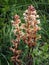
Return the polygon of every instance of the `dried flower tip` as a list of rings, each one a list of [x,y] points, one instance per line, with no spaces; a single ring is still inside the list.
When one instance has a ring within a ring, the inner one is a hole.
[[[28,10],[31,11],[35,11],[35,8],[31,5],[32,6],[28,6]]]
[[[14,17],[14,20],[21,18],[16,14]]]

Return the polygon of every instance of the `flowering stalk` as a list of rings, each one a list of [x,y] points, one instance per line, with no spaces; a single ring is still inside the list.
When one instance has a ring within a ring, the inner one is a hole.
[[[13,62],[14,60],[14,65],[16,65],[16,62],[20,63],[20,60],[18,59],[21,53],[21,52],[22,51],[17,49],[21,39],[27,44],[29,48],[29,52],[30,52],[30,48],[34,47],[35,45],[36,47],[36,40],[38,39],[37,36],[37,31],[41,29],[38,25],[40,22],[41,21],[36,19],[39,18],[39,14],[38,16],[36,10],[32,5],[30,6],[29,6],[27,10],[23,13],[25,21],[25,23],[21,23],[21,22],[18,15],[16,14],[14,17],[14,21],[12,21],[12,25],[15,27],[14,32],[13,30],[15,37],[16,35],[16,39],[14,40],[12,40],[12,42],[14,46],[14,48],[10,48],[10,50],[12,50],[14,54],[15,55],[11,58],[12,60]],[[28,64],[28,65],[32,65],[30,64],[32,63]],[[20,26],[20,24],[21,24],[21,25]],[[29,56],[30,56],[30,55],[29,54]]]
[[[37,13],[34,7],[32,5],[28,7],[28,8],[23,15],[24,15],[24,18],[26,22],[26,35],[25,42],[29,45],[27,46],[32,47],[36,45],[37,34],[36,34],[38,30],[42,29],[37,25],[41,22],[40,21],[36,19],[39,18],[39,14],[38,16]],[[27,37],[28,39],[29,40],[26,39]]]
[[[23,13],[26,24],[24,25],[26,25],[25,28],[26,32],[25,39],[24,38],[25,43],[29,46],[28,57],[30,57],[30,59],[32,59],[30,53],[30,49],[31,47],[33,51],[33,47],[36,46],[36,40],[38,39],[37,35],[37,31],[41,29],[38,25],[40,22],[41,21],[36,19],[39,18],[39,14],[38,16],[36,10],[32,5],[30,6],[29,6],[27,10],[26,9],[24,13]],[[28,65],[33,65],[31,63],[33,62],[29,62]],[[41,37],[41,36],[40,35],[40,37]]]
[[[13,30],[15,36],[18,37],[14,40],[12,40],[12,41],[14,48],[10,48],[10,50],[12,50],[14,55],[15,56],[11,57],[11,59],[14,63],[14,65],[16,65],[16,61],[19,65],[21,65],[21,62],[18,58],[20,57],[21,51],[22,50],[18,50],[18,47],[20,40],[19,36],[20,38],[19,32],[19,28],[18,24],[20,23],[20,20],[18,15],[15,15],[14,17],[14,21],[12,21],[12,25],[16,28]],[[18,32],[18,34],[15,33]]]

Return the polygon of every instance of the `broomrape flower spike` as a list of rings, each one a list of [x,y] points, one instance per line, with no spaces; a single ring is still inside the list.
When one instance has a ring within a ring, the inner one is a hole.
[[[31,47],[36,45],[36,41],[37,35],[36,36],[37,31],[41,29],[38,25],[39,23],[40,25],[40,20],[37,20],[38,17],[39,19],[39,15],[37,15],[36,9],[31,5],[32,6],[28,6],[28,9],[24,11],[26,12],[23,13],[26,24],[25,25],[29,27],[26,27],[26,35],[25,42],[29,45],[27,46]],[[27,38],[29,39],[26,39]]]
[[[21,22],[18,15],[16,14],[14,17],[14,21],[11,22],[12,24],[15,28],[13,31],[15,36],[18,37],[16,39],[11,41],[12,42],[14,47],[9,49],[13,52],[14,56],[12,57],[11,58],[12,62],[13,60],[14,65],[16,65],[16,61],[19,65],[21,65],[21,61],[17,58],[19,58],[22,51],[20,50],[18,50],[18,46],[20,41],[20,36],[19,32],[20,34],[19,23]],[[17,35],[16,33],[17,31]]]
[[[19,58],[22,51],[21,50],[18,50],[18,46],[19,46],[21,38],[29,46],[29,48],[36,46],[36,41],[38,38],[37,38],[37,34],[36,34],[38,30],[42,29],[37,25],[40,24],[40,19],[37,20],[37,18],[39,18],[39,15],[37,15],[36,9],[31,5],[31,6],[28,6],[28,9],[27,10],[25,10],[25,12],[23,13],[24,19],[25,20],[25,23],[21,23],[20,17],[17,14],[14,16],[14,20],[13,19],[11,23],[12,23],[12,26],[14,26],[15,28],[13,31],[14,32],[14,34],[16,36],[16,39],[15,40],[12,40],[12,43],[13,43],[14,48],[10,48],[10,50],[12,50],[14,54],[14,56],[13,57],[11,57],[11,60],[14,62],[14,65],[16,65],[16,62],[18,62],[19,63],[19,65],[21,65],[21,61],[18,59]],[[21,26],[18,25],[21,23]],[[23,31],[23,30],[25,30]],[[24,32],[24,31],[26,31]]]

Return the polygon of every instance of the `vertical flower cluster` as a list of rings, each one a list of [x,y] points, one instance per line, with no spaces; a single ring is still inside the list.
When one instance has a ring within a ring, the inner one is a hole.
[[[40,23],[40,22],[41,21],[36,19],[39,18],[39,14],[38,16],[36,10],[32,5],[30,6],[29,6],[27,10],[23,13],[26,24],[26,36],[25,41],[28,45],[29,46],[31,47],[36,45],[37,34],[36,34],[38,30],[42,29],[37,25]]]
[[[21,62],[19,59],[21,52],[21,50],[18,50],[18,46],[20,41],[19,28],[19,23],[21,22],[18,15],[15,15],[14,17],[14,21],[12,21],[12,25],[13,25],[15,29],[13,30],[14,34],[16,37],[16,39],[14,40],[12,40],[13,46],[13,48],[10,48],[11,52],[12,50],[14,55],[15,56],[11,57],[11,59],[14,63],[14,65],[16,65],[16,62],[19,63]],[[17,31],[17,35],[16,33]]]

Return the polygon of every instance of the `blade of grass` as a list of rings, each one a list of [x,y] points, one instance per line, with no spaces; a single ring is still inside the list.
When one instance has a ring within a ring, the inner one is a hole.
[[[8,65],[10,65],[6,58],[4,54],[1,53],[1,57],[2,55],[3,57],[6,61]]]

